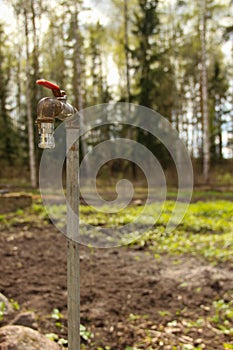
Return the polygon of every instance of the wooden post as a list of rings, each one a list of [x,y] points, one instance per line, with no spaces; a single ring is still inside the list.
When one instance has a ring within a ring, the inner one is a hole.
[[[79,178],[78,174],[79,164],[79,145],[78,140],[74,144],[72,140],[77,140],[78,137],[78,126],[71,125],[77,123],[76,118],[74,122],[67,120],[66,123],[66,150],[67,148],[66,169],[67,174],[66,177],[67,203],[67,280],[68,302],[68,350],[80,350],[80,271],[79,248],[79,244],[77,243],[79,232]]]

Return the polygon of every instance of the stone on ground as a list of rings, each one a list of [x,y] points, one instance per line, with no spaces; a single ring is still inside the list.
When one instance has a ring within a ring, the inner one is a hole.
[[[36,331],[30,328],[22,326],[13,325],[9,325],[4,327],[0,328],[0,350],[43,350],[61,350],[60,346],[54,342],[48,339],[43,335]]]

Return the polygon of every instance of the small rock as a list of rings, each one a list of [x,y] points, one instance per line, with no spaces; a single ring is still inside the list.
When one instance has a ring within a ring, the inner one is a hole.
[[[11,304],[7,298],[8,297],[6,297],[2,294],[0,292],[0,303],[3,303],[4,305],[4,310],[3,314],[5,315],[9,315],[15,312],[14,311],[14,310]]]
[[[0,350],[57,350],[61,350],[60,346],[54,342],[50,340],[43,335],[36,331],[24,326],[9,325],[4,327],[0,328]]]
[[[138,199],[137,199],[133,201],[133,204],[137,206],[141,206],[142,204],[142,200]]]
[[[195,346],[199,345],[203,343],[203,339],[199,338],[195,340],[194,343]]]
[[[38,330],[38,325],[36,319],[36,314],[33,312],[23,312],[25,313],[21,313],[15,317],[11,324],[15,325],[19,325],[31,328],[35,330]]]
[[[171,334],[176,333],[180,333],[181,332],[181,328],[177,327],[166,327],[165,330],[166,333]]]

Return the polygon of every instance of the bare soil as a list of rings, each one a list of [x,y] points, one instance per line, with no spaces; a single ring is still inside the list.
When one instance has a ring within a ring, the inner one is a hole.
[[[140,349],[147,349],[151,346],[155,349],[172,349],[173,344],[179,349],[183,349],[182,344],[198,345],[202,344],[201,348],[210,349],[223,349],[223,342],[231,342],[230,336],[219,332],[208,322],[187,332],[188,321],[211,317],[213,311],[212,302],[221,298],[229,298],[229,290],[233,290],[233,267],[228,264],[212,266],[203,260],[188,256],[171,257],[167,254],[156,260],[148,249],[123,247],[118,249],[93,249],[80,246],[81,268],[81,321],[93,334],[93,338],[87,342],[83,340],[87,350],[108,346],[112,349],[120,350],[141,342]],[[0,233],[0,291],[8,297],[18,301],[22,310],[34,310],[38,316],[39,327],[42,333],[55,333],[65,339],[67,335],[66,304],[66,239],[50,224],[42,228],[22,224],[22,226],[12,227]],[[59,321],[63,324],[57,327],[51,315],[53,308],[58,308],[65,317]],[[5,318],[2,324],[11,321]],[[169,326],[168,321],[173,321]]]

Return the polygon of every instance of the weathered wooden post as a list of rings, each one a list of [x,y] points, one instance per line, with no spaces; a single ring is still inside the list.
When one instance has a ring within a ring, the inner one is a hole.
[[[67,120],[66,123],[67,157],[66,168],[66,181],[67,201],[69,205],[67,205],[67,280],[68,302],[68,342],[69,350],[80,350],[80,272],[79,245],[77,242],[77,238],[79,231],[79,181],[78,177],[79,157],[79,145],[78,140],[73,145],[71,141],[77,139],[77,126],[73,125],[76,122]]]
[[[39,143],[39,147],[45,149],[51,149],[55,147],[55,143],[53,135],[55,119],[65,120],[66,126],[66,189],[67,211],[67,280],[68,302],[68,350],[80,350],[80,270],[79,245],[77,242],[79,231],[79,180],[78,176],[79,164],[79,143],[78,139],[79,125],[79,119],[77,115],[77,110],[72,106],[66,102],[67,98],[65,92],[56,85],[45,80],[38,80],[36,83],[52,90],[55,98],[45,97],[39,101],[37,111],[37,122],[40,138]],[[75,118],[71,117],[76,114]]]

